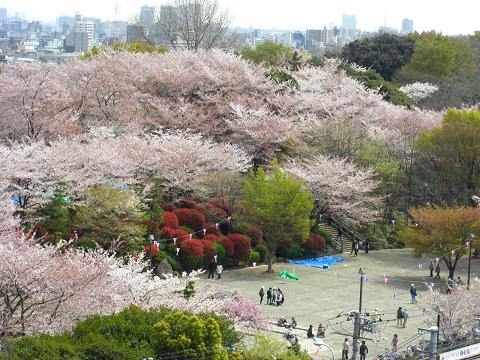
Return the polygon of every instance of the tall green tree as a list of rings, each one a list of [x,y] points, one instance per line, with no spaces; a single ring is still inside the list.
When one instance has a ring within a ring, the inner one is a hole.
[[[408,37],[395,35],[386,33],[371,37],[353,41],[344,47],[342,53],[342,57],[349,62],[357,64],[367,68],[371,68],[378,72],[385,80],[390,81],[397,70],[409,62],[414,50],[415,44],[414,40]]]
[[[411,35],[415,42],[415,49],[410,61],[406,64],[402,70],[404,72],[421,77],[428,76],[438,79],[460,71],[467,71],[472,72],[475,67],[475,59],[468,45],[461,41],[444,36],[435,32],[423,32],[425,33]]]
[[[293,59],[294,52],[293,50],[281,44],[274,43],[273,41],[267,41],[255,47],[256,48],[245,47],[241,50],[240,55],[245,59],[255,64],[259,64],[263,63],[270,66],[277,66],[281,67],[289,64],[289,61],[293,61],[293,65],[298,66],[298,55]]]
[[[424,183],[428,186],[431,200],[437,203],[444,203],[452,205],[457,205],[469,204],[472,195],[478,195],[480,187],[480,111],[471,111],[450,109],[444,117],[442,127],[436,128],[421,135],[413,145],[418,154],[418,162],[423,165],[421,176]]]
[[[453,278],[458,261],[468,252],[466,245],[470,233],[477,235],[480,229],[480,208],[472,208],[459,207],[455,208],[419,208],[411,210],[411,214],[418,225],[416,226],[406,227],[399,232],[398,236],[406,245],[414,248],[417,254],[427,254],[436,257],[441,257],[449,270],[449,277]],[[473,242],[472,246],[477,247],[479,242]]]
[[[93,241],[108,250],[112,245],[116,245],[117,254],[121,256],[125,255],[141,250],[143,246],[144,237],[146,230],[142,222],[144,214],[142,210],[142,206],[139,198],[132,190],[126,189],[113,188],[107,186],[99,185],[88,189],[85,193],[85,200],[84,204],[78,207],[74,220],[74,225],[80,237],[80,241]]]
[[[50,241],[55,242],[63,238],[64,239],[70,235],[72,223],[72,217],[70,211],[70,199],[66,188],[63,184],[59,184],[59,187],[57,188],[47,204],[39,211],[40,222],[42,233],[44,233]]]
[[[251,173],[249,179],[245,181],[242,191],[243,203],[243,209],[251,221],[262,228],[267,251],[268,272],[273,272],[272,268],[273,258],[276,251],[281,243],[288,238],[305,239],[308,235],[310,227],[310,217],[313,207],[312,197],[308,190],[303,188],[303,181],[295,179],[282,171],[278,164],[274,164],[271,172],[266,172],[261,166],[256,173]]]

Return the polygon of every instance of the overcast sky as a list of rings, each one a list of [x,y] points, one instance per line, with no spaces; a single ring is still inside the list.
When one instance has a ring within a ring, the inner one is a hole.
[[[357,28],[369,31],[375,30],[384,23],[389,27],[401,28],[401,19],[406,18],[414,19],[414,28],[419,31],[436,29],[446,34],[467,34],[480,29],[480,23],[478,19],[480,11],[480,0],[403,0],[399,1],[391,0],[219,0],[220,4],[229,10],[234,19],[233,25],[243,27],[250,27],[265,29],[295,29],[299,30],[321,28],[325,25],[340,25],[342,14],[355,14],[357,18]],[[17,12],[23,13],[28,19],[35,19],[47,21],[52,20],[61,15],[73,15],[77,11],[86,16],[99,17],[105,20],[111,20],[115,18],[115,0],[0,0],[0,7],[7,7],[11,15]],[[144,4],[155,5],[165,4],[169,1],[159,1],[117,0],[119,9],[117,20],[128,20],[139,11],[140,6]]]

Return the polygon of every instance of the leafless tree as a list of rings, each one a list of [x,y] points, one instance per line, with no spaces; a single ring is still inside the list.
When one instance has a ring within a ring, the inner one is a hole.
[[[158,40],[168,43],[173,49],[185,48],[189,50],[208,49],[216,47],[223,47],[225,43],[226,33],[231,22],[231,18],[228,12],[220,9],[219,4],[217,0],[175,0],[169,5],[161,6],[159,13],[154,26],[155,30],[153,33]]]

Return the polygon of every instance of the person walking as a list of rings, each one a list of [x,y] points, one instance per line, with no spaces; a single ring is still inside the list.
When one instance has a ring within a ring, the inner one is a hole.
[[[355,246],[356,242],[357,241],[353,240],[352,245],[351,252],[351,256],[353,254],[355,250]]]
[[[441,270],[440,265],[440,261],[438,261],[440,260],[436,261],[435,270],[436,274],[435,279],[440,279],[440,272]]]
[[[263,286],[262,285],[259,291],[260,303],[261,304],[262,304],[264,295],[265,295],[265,287]]]
[[[417,295],[417,289],[416,289],[414,284],[411,284],[410,292],[411,296],[411,303],[414,304],[412,303],[417,303],[416,297]]]
[[[403,312],[402,307],[399,307],[397,311],[397,327],[403,326],[402,325],[403,319]]]
[[[359,246],[359,242],[357,240],[354,245],[354,256],[357,257],[358,257]]]
[[[272,291],[272,300],[271,305],[275,306],[276,305],[277,297],[277,289],[275,286]]]
[[[366,240],[364,246],[364,250],[367,255],[369,251],[369,244],[368,240]]]
[[[272,303],[272,289],[270,286],[269,289],[267,291],[267,305],[271,305]]]
[[[460,286],[464,285],[464,282],[462,281],[460,275],[459,277],[458,275],[456,284]]]
[[[403,314],[403,328],[406,328],[407,326],[407,321],[409,318],[409,314],[407,309],[404,309]]]
[[[307,331],[307,338],[314,338],[313,330],[313,326],[311,325],[310,325]]]
[[[217,275],[217,279],[221,279],[221,275],[223,271],[223,266],[219,263],[216,268]]]
[[[208,268],[208,279],[212,278],[212,280],[215,276],[214,275],[215,268],[215,264],[212,260],[210,263],[209,261]]]
[[[342,345],[342,360],[348,360],[348,357],[350,345],[348,341],[348,338],[345,338],[345,340]]]
[[[430,273],[429,277],[433,277],[434,264],[432,259],[430,262],[429,268],[430,272]]]
[[[360,360],[364,360],[366,359],[366,355],[368,352],[368,347],[366,345],[365,340],[363,340],[360,346],[359,353],[360,351]]]
[[[394,334],[391,345],[392,345],[392,350],[396,352],[397,351],[398,339],[398,335],[396,334]]]

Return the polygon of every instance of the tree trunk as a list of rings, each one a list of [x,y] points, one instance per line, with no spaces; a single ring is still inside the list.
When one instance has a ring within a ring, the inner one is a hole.
[[[273,253],[270,251],[268,251],[267,256],[267,261],[268,267],[267,272],[269,273],[273,273]]]

